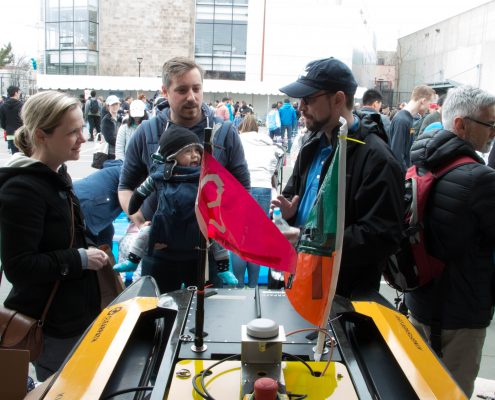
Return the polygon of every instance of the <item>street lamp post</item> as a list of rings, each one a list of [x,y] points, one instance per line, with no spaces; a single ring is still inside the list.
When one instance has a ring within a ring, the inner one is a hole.
[[[143,58],[141,57],[137,57],[138,67],[138,75],[140,78],[141,69],[141,65]]]

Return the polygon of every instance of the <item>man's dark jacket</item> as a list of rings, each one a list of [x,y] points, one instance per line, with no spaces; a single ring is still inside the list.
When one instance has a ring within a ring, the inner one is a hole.
[[[360,124],[355,134],[348,135],[366,143],[362,144],[351,141],[347,141],[347,165],[345,227],[342,264],[336,293],[348,297],[355,296],[362,292],[379,289],[381,275],[386,257],[395,251],[399,244],[404,213],[403,206],[404,179],[400,168],[387,143],[387,137],[384,131],[378,114],[359,114]],[[284,196],[288,198],[298,195],[302,200],[305,190],[307,176],[313,159],[318,149],[322,132],[311,133],[300,153],[291,176],[283,192]],[[332,134],[333,150],[323,165],[319,184],[321,185],[335,152],[338,130],[338,126]],[[289,223],[296,221],[294,217]]]
[[[442,278],[441,290],[435,282],[406,295],[406,303],[415,318],[422,323],[431,324],[432,312],[437,300],[441,298],[441,307],[442,329],[483,328],[488,326],[493,315],[495,272],[494,258],[495,238],[495,170],[485,165],[470,143],[463,140],[451,132],[443,130],[422,134],[413,145],[411,155],[412,163],[431,169],[437,168],[462,155],[471,157],[477,162],[459,166],[437,181],[429,196],[425,219],[427,240],[431,254],[445,261],[446,265]]]
[[[23,103],[15,98],[8,98],[0,107],[0,126],[6,131],[7,135],[13,135],[17,129],[23,125],[23,123],[20,114]]]

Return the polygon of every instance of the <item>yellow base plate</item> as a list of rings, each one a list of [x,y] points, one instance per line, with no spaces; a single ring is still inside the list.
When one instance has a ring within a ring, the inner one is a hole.
[[[311,399],[344,399],[349,400],[358,399],[347,370],[343,364],[332,361],[324,377],[314,377],[301,362],[282,362],[284,378],[287,390],[292,393],[305,394]],[[214,399],[227,400],[240,399],[241,393],[241,361],[227,361],[213,368],[213,374],[205,379],[207,389]],[[195,399],[199,400],[203,399],[195,391],[192,384],[192,377],[217,361],[214,360],[182,360],[176,364],[169,393],[165,398],[172,400],[180,399],[184,400]],[[327,362],[308,362],[312,370],[322,372]],[[200,383],[198,378],[197,383]]]

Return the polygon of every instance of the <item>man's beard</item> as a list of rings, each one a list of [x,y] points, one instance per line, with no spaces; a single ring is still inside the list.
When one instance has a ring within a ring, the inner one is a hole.
[[[323,120],[319,120],[309,119],[311,120],[306,119],[306,126],[309,131],[313,132],[317,132],[327,125],[330,119],[330,117],[326,118],[328,119]]]

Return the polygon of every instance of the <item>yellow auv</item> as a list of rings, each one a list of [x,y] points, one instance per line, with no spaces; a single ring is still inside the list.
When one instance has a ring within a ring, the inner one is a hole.
[[[137,297],[109,307],[102,311],[72,356],[62,370],[51,388],[44,398],[53,400],[76,399],[82,399],[92,400],[100,398],[103,391],[132,332],[141,314],[157,307],[158,297]]]

